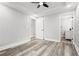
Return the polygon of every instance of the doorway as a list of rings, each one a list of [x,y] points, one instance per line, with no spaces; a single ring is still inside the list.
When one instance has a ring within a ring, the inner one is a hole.
[[[36,38],[40,39],[44,39],[44,18],[43,17],[39,17],[38,19],[37,17],[35,24],[36,22],[35,28],[36,26],[36,33],[35,31],[36,35]]]
[[[31,39],[44,39],[44,18],[43,17],[39,17],[37,18],[32,18],[31,21]]]
[[[61,18],[61,39],[64,38],[66,40],[72,41],[73,37],[73,13],[71,12],[72,13],[67,13],[62,15]]]
[[[36,21],[35,19],[31,19],[31,39],[35,39],[35,34],[36,36],[35,29],[36,31],[35,27],[36,23],[35,25]]]

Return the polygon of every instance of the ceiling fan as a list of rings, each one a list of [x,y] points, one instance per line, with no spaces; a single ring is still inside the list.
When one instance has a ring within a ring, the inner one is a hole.
[[[48,2],[31,2],[33,3],[37,3],[38,4],[37,8],[39,8],[41,6],[48,7],[46,8],[50,7],[46,4]]]

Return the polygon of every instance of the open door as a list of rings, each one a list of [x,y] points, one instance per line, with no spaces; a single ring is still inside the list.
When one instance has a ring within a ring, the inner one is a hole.
[[[36,19],[36,38],[40,39],[44,39],[44,21],[43,17],[40,17]]]

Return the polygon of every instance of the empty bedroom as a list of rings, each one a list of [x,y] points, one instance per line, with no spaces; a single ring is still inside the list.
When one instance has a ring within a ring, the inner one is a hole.
[[[0,56],[78,56],[79,54],[79,23],[79,2],[0,2]]]

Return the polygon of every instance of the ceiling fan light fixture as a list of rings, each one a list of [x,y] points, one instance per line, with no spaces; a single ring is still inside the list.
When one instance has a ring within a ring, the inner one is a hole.
[[[38,3],[37,9],[38,8],[41,6],[47,7],[48,8],[49,7],[47,3],[46,5],[46,2],[31,2],[34,3]]]
[[[39,5],[43,5],[43,2],[40,2]]]

